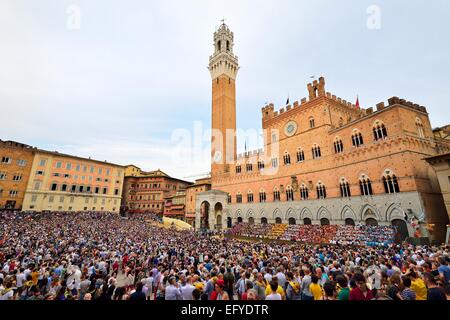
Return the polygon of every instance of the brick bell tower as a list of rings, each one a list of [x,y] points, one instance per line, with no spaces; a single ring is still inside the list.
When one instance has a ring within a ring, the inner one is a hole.
[[[236,57],[233,52],[234,40],[234,35],[225,23],[224,22],[214,34],[214,53],[209,60],[209,69],[212,79],[212,117],[211,162],[211,170],[212,180],[216,177],[229,172],[230,164],[234,163],[236,159],[236,91],[235,82],[239,68],[237,55]]]

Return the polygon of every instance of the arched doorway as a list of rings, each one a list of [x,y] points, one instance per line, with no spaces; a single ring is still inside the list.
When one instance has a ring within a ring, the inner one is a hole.
[[[217,215],[216,218],[216,229],[218,230],[222,230],[222,217],[221,215]]]
[[[304,218],[303,221],[304,225],[312,225],[312,222],[310,218]]]
[[[407,238],[409,237],[409,234],[407,225],[405,221],[400,219],[396,219],[392,221],[392,226],[396,227],[397,231],[396,237],[396,241],[401,242],[402,242]]]
[[[254,218],[252,217],[251,216],[248,220],[248,223],[252,225],[255,224]]]
[[[345,219],[345,225],[348,226],[355,226],[355,221],[353,219],[349,218]]]
[[[289,218],[288,222],[289,220],[289,225],[296,225],[296,219],[294,218]]]
[[[376,219],[372,218],[368,218],[367,220],[366,218],[366,226],[378,226],[378,221]]]
[[[237,221],[240,225],[243,221],[242,217],[238,217],[237,220]]]
[[[209,224],[209,218],[210,204],[206,201],[201,204],[201,229],[206,229],[206,230],[210,229]]]
[[[275,223],[278,224],[282,224],[282,219],[278,217],[278,218],[275,219]]]
[[[223,207],[221,203],[216,203],[215,207],[214,205],[214,209],[216,220],[216,229],[218,230],[222,230],[222,213]]]
[[[326,226],[330,225],[330,223],[329,219],[325,218],[323,218],[320,220],[321,226]]]
[[[263,217],[262,219],[261,217],[261,224],[268,224],[268,222],[267,218]]]
[[[228,229],[232,228],[232,219],[233,218],[229,217],[227,219],[227,228],[230,228]]]

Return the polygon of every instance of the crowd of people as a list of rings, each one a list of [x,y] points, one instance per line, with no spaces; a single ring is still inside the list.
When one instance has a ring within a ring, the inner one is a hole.
[[[278,241],[245,241],[223,236],[160,227],[153,223],[156,218],[148,215],[136,215],[126,218],[110,213],[73,213],[62,212],[45,214],[17,212],[2,212],[0,216],[0,300],[234,300],[370,300],[374,299],[403,300],[445,300],[449,298],[450,266],[450,246],[419,246],[390,244],[386,246],[369,246],[365,244],[328,244],[282,243]]]
[[[334,244],[357,245],[363,244],[371,246],[388,245],[394,243],[396,232],[396,228],[392,226],[370,226],[359,224],[355,226],[341,225],[296,225],[274,224],[264,224],[256,225],[248,223],[240,223],[235,225],[232,229],[228,230],[227,233],[234,236],[240,236],[254,238],[265,238],[274,240],[295,241],[310,244]]]

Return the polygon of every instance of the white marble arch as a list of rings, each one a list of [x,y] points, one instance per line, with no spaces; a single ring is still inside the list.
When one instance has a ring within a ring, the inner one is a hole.
[[[324,218],[328,219],[331,223],[332,219],[330,212],[325,207],[321,207],[317,212],[316,220],[318,221]]]
[[[272,217],[274,221],[277,218],[281,218],[283,221],[283,216],[281,210],[278,208],[276,208],[273,212]]]
[[[248,222],[248,219],[251,217],[255,218],[255,215],[253,210],[251,209],[250,208],[247,212],[245,217]]]
[[[300,219],[301,220],[303,221],[305,218],[309,218],[312,222],[313,219],[314,221],[313,216],[311,212],[308,208],[304,208],[301,210]]]
[[[299,217],[299,216],[296,211],[292,208],[288,208],[286,212],[285,219],[287,222],[290,218],[294,218],[298,223]]]
[[[261,220],[263,218],[269,219],[269,216],[264,209],[261,209],[259,213],[259,220]]]
[[[405,213],[403,209],[396,204],[395,205],[394,203],[389,206],[388,207],[386,211],[385,220],[387,222],[391,222],[398,219],[398,220],[402,220],[405,221]]]
[[[383,220],[380,214],[376,208],[371,205],[367,204],[362,208],[361,213],[361,219],[359,219],[363,222],[365,222],[367,219],[372,218],[378,221],[383,221]],[[367,212],[370,210],[372,213]]]
[[[341,213],[340,217],[342,221],[345,221],[347,219],[353,219],[354,222],[355,220],[355,224],[358,220],[357,217],[355,213],[350,207],[346,205],[346,207],[345,205],[341,211]]]

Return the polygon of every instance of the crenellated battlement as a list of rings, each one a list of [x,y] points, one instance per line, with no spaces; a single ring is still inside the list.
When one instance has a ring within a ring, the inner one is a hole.
[[[351,109],[354,111],[359,111],[363,115],[367,113],[364,109],[360,109],[354,104],[325,91],[325,80],[322,76],[318,79],[308,84],[309,98],[303,98],[299,101],[295,101],[293,105],[289,105],[282,107],[280,107],[278,111],[275,111],[273,103],[269,104],[262,108],[262,114],[263,122],[274,119],[293,109],[305,107],[311,102],[316,99],[320,97],[324,97],[343,107]]]
[[[296,101],[291,105],[280,107],[278,111],[275,111],[274,104],[271,103],[262,108],[262,116],[263,122],[276,119],[278,117],[292,110],[305,107],[314,100],[320,97],[324,97],[331,101],[334,105],[338,105],[358,113],[359,117],[369,115],[373,113],[395,105],[400,105],[408,107],[418,111],[427,113],[426,108],[415,103],[396,97],[389,98],[387,107],[384,102],[378,103],[375,111],[373,107],[366,109],[359,109],[356,105],[329,92],[325,92],[325,81],[322,76],[318,81],[316,80],[308,85],[309,98],[303,98],[299,101]]]
[[[265,154],[263,149],[257,149],[259,150],[254,150],[250,151],[240,154],[237,155],[237,160],[241,160],[251,158],[257,157],[261,157]]]
[[[314,80],[311,84],[310,82],[307,86],[309,94],[309,99],[310,101],[321,96],[325,96],[325,81],[324,77],[320,77],[319,80]]]
[[[418,111],[427,113],[427,111],[426,107],[420,105],[406,100],[405,99],[401,99],[397,97],[393,97],[387,100],[389,104],[388,107],[396,105],[400,105],[408,107]],[[382,104],[381,103],[376,106],[379,107],[377,106]],[[385,104],[383,103],[382,103],[383,105]]]

